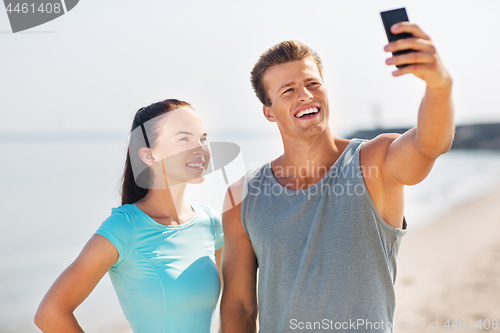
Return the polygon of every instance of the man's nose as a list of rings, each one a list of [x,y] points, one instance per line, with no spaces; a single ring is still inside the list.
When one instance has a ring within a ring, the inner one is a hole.
[[[306,101],[311,100],[313,96],[309,90],[305,87],[299,87],[299,99],[302,101]]]

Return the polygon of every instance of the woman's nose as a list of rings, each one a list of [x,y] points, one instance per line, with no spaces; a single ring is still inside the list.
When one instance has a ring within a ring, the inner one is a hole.
[[[209,149],[207,145],[202,143],[201,142],[198,146],[192,149],[192,153],[196,155],[206,155],[209,151]]]

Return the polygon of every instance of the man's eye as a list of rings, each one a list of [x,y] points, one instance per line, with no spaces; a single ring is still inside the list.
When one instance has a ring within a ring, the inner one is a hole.
[[[293,91],[293,90],[294,89],[290,88],[286,90],[281,94],[285,94],[285,93]]]
[[[207,138],[201,138],[200,141],[202,142],[206,142],[207,140]]]
[[[179,140],[183,141],[189,141],[187,137],[184,137]]]
[[[318,85],[318,83],[316,82],[312,82],[308,85]]]

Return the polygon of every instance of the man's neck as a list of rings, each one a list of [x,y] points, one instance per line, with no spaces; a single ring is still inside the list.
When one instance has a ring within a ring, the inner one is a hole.
[[[271,167],[274,175],[278,182],[293,189],[296,187],[308,187],[320,180],[327,173],[343,152],[346,146],[348,141],[343,139],[335,138],[329,129],[317,136],[306,138],[292,138],[283,140],[284,148],[284,154],[271,162]]]

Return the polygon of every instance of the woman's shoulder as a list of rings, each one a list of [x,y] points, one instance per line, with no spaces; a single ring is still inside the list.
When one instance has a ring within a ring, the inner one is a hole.
[[[133,209],[133,205],[127,204],[120,206],[111,208],[111,213],[109,217],[107,218],[119,219],[131,221],[132,219],[133,214],[135,213]]]
[[[206,215],[205,216],[201,216],[202,220],[206,221],[207,225],[214,238],[214,247],[216,251],[223,246],[224,237],[222,223],[222,214],[210,206],[205,204],[195,203],[190,203],[194,207],[198,207],[204,210]],[[200,216],[199,214],[196,215]]]
[[[132,227],[132,222],[133,218],[132,216],[133,212],[131,207],[128,207],[131,205],[124,205],[116,207],[111,209],[111,213],[102,223],[101,227],[110,227],[119,226],[120,228],[127,227]]]
[[[190,204],[196,212],[198,207],[198,210],[203,212],[203,211],[211,217],[216,216],[220,216],[221,214],[216,210],[212,207],[208,205],[200,203],[196,203],[190,202]]]
[[[121,215],[119,214],[130,217],[134,212],[134,209],[132,204],[125,204],[123,205],[111,208],[111,216],[116,215],[114,214]]]
[[[130,205],[124,205],[122,206],[111,208],[111,213],[102,223],[95,233],[95,234],[103,236],[111,242],[119,252],[119,258],[113,267],[116,267],[122,263],[127,257],[133,246],[134,232],[134,228],[130,214]]]
[[[199,203],[190,203],[196,211],[198,219],[202,221],[207,221],[210,225],[215,226],[222,226],[222,214],[212,207],[208,205]]]

